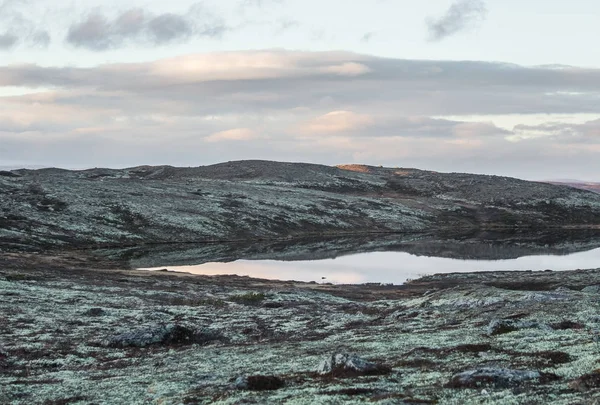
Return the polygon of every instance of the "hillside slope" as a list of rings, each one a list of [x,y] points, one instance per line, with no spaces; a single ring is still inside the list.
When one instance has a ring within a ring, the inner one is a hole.
[[[447,174],[411,169],[383,168],[355,165],[333,167],[309,164],[260,161],[240,161],[195,168],[155,167],[147,166],[124,169],[95,169],[80,171],[53,169],[5,171],[0,173],[0,247],[29,247],[123,245],[231,240],[274,239],[300,236],[379,232],[409,232],[439,229],[483,229],[503,227],[594,227],[600,224],[600,195],[563,186],[530,182],[503,177],[462,174]]]

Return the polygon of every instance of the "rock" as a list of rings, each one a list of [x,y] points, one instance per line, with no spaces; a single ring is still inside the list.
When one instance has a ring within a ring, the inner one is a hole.
[[[517,321],[511,320],[507,320],[493,319],[489,324],[487,328],[487,335],[491,336],[508,333],[519,330],[516,325]]]
[[[273,301],[268,301],[270,302],[266,302],[262,305],[264,308],[273,309],[281,308],[285,306],[285,304],[281,302]]]
[[[92,308],[82,314],[85,316],[94,317],[106,316],[106,311],[105,311],[101,308]]]
[[[558,379],[556,375],[534,371],[516,370],[500,368],[488,367],[465,371],[454,375],[446,386],[449,388],[479,388],[485,386],[490,386],[498,388],[508,388],[517,386],[527,382],[537,381],[544,382]]]
[[[316,371],[322,375],[329,375],[339,377],[365,375],[382,375],[391,373],[391,368],[385,365],[380,364],[367,361],[353,354],[343,353],[337,352],[322,361]]]
[[[493,336],[512,332],[524,329],[531,329],[535,328],[540,329],[552,329],[547,325],[542,323],[531,321],[522,321],[510,319],[493,319],[489,324],[487,328],[487,333],[489,336]]]
[[[235,382],[235,387],[240,390],[261,391],[267,391],[276,390],[282,388],[285,384],[284,380],[276,376],[268,376],[257,375],[253,376],[242,376],[237,378]]]
[[[582,289],[582,292],[590,294],[600,294],[600,285],[591,285]]]
[[[144,347],[156,344],[168,345],[172,344],[176,345],[187,344],[207,344],[214,341],[221,341],[225,338],[218,333],[211,331],[199,331],[189,327],[174,324],[168,325],[161,325],[135,330],[112,336],[103,342],[103,345],[109,347]]]
[[[584,392],[589,390],[596,389],[600,388],[600,370],[596,370],[596,371],[582,376],[573,381],[569,385],[569,387],[576,390]]]
[[[563,320],[563,321],[551,324],[550,327],[555,330],[560,330],[579,329],[584,329],[585,325],[581,323],[568,320]]]
[[[560,351],[545,351],[541,352],[535,352],[530,355],[535,356],[547,361],[549,366],[554,366],[560,364],[565,364],[573,361],[573,358],[568,353]]]

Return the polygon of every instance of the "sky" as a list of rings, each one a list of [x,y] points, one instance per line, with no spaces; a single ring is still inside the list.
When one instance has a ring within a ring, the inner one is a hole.
[[[351,163],[505,175],[535,180],[566,179],[600,181],[600,56],[593,41],[600,37],[600,2],[589,0],[427,0],[207,0],[203,1],[71,0],[0,0],[0,167],[29,167],[52,166],[76,168],[152,165],[197,166],[232,160],[255,159],[310,162],[330,165]]]

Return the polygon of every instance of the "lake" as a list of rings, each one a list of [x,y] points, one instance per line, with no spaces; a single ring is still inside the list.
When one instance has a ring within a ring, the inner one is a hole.
[[[343,255],[332,259],[310,260],[238,260],[227,262],[209,262],[197,265],[175,266],[164,266],[157,268],[145,268],[145,270],[154,270],[165,269],[173,271],[204,275],[235,275],[269,279],[342,284],[382,283],[401,284],[408,280],[431,274],[463,272],[494,271],[524,271],[528,270],[539,271],[548,270],[559,271],[600,268],[600,248],[563,255],[542,254],[528,255],[515,258],[497,260],[465,259],[419,255],[403,252],[373,252]]]

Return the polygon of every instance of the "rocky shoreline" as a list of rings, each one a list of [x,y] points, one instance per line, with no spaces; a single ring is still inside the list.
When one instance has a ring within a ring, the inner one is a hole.
[[[349,404],[368,403],[391,404],[596,404],[600,397],[600,348],[597,336],[600,329],[600,272],[594,269],[568,272],[526,272],[453,274],[426,277],[401,286],[369,285],[348,286],[274,281],[226,276],[209,277],[159,272],[108,270],[109,263],[95,262],[75,251],[58,255],[11,253],[2,256],[0,273],[0,404],[202,404],[206,403],[227,404]]]

